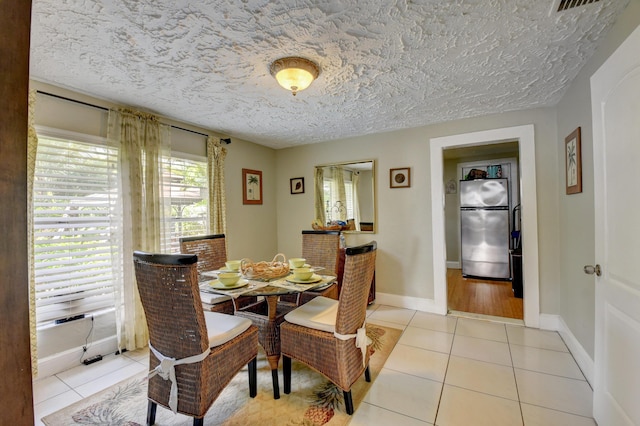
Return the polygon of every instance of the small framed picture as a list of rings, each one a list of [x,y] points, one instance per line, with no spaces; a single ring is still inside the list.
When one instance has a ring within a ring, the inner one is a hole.
[[[243,183],[243,204],[263,204],[262,197],[262,173],[261,171],[246,169],[242,169]]]
[[[456,194],[457,192],[457,187],[456,182],[454,179],[450,179],[450,180],[446,182],[445,187],[445,193],[448,194]]]
[[[293,194],[300,194],[304,193],[304,180],[303,176],[298,178],[291,178],[290,181],[290,193]]]
[[[581,128],[578,127],[568,136],[565,139],[566,181],[566,194],[582,193],[581,141]]]
[[[407,168],[398,168],[390,169],[390,188],[406,188],[410,187],[410,168],[406,167]]]

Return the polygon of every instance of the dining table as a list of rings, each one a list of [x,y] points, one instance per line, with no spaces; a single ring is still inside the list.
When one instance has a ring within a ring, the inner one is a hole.
[[[264,350],[272,372],[273,389],[274,399],[279,399],[280,395],[279,391],[278,366],[281,355],[280,336],[280,325],[284,320],[285,315],[297,307],[297,303],[278,302],[281,295],[299,294],[311,290],[320,291],[336,285],[337,277],[332,275],[319,275],[319,279],[311,283],[295,282],[290,274],[270,280],[243,279],[246,283],[242,282],[242,286],[228,289],[210,286],[215,273],[220,271],[212,271],[211,275],[204,277],[209,279],[200,283],[200,292],[208,292],[230,296],[234,303],[235,315],[250,319],[259,328],[258,339]],[[239,299],[247,297],[258,298],[252,303],[239,303]]]

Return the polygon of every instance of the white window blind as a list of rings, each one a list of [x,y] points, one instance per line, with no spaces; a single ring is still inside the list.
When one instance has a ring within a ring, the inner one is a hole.
[[[94,312],[114,306],[114,283],[112,259],[120,257],[112,255],[111,235],[113,218],[110,214],[110,200],[115,200],[117,187],[111,188],[116,179],[108,175],[117,173],[117,150],[98,144],[53,138],[39,135],[34,184],[34,242],[36,297],[36,315],[38,324]]]
[[[354,200],[353,193],[353,183],[350,181],[346,182],[345,183],[346,201],[347,207],[347,217],[348,219],[352,219],[354,218],[354,214],[353,209],[354,211],[353,200]]]
[[[340,212],[337,210],[341,207],[337,204],[338,198],[338,194],[333,192],[333,179],[329,178],[325,178],[323,182],[324,197],[325,203],[325,213],[327,221],[338,220],[340,216]],[[353,218],[353,185],[351,181],[345,180],[344,185],[345,183],[346,206],[342,206],[346,210],[345,213],[347,219]]]
[[[170,216],[166,218],[165,234],[163,238],[163,253],[180,253],[179,241],[180,237],[203,235],[208,234],[208,191],[207,166],[206,159],[201,160],[182,158],[174,156],[163,159],[164,175],[164,196],[170,198]]]

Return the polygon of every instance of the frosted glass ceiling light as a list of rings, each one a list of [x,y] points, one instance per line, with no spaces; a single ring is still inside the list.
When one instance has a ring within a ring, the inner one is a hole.
[[[298,91],[306,89],[319,75],[319,69],[318,65],[311,61],[300,57],[288,57],[275,60],[270,67],[271,73],[282,87],[291,91],[294,97]]]

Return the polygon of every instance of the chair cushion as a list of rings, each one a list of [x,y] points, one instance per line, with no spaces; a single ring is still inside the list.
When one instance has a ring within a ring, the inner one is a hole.
[[[202,303],[213,304],[211,305],[216,304],[231,300],[231,297],[227,295],[217,294],[201,291],[200,294]]]
[[[291,323],[310,328],[333,333],[335,330],[335,325],[339,301],[322,296],[318,296],[305,304],[293,310],[285,316],[285,320]]]
[[[251,320],[231,315],[214,312],[208,312],[204,312],[209,341],[209,344],[211,348],[218,346],[227,342],[239,335],[249,328],[252,324]]]

